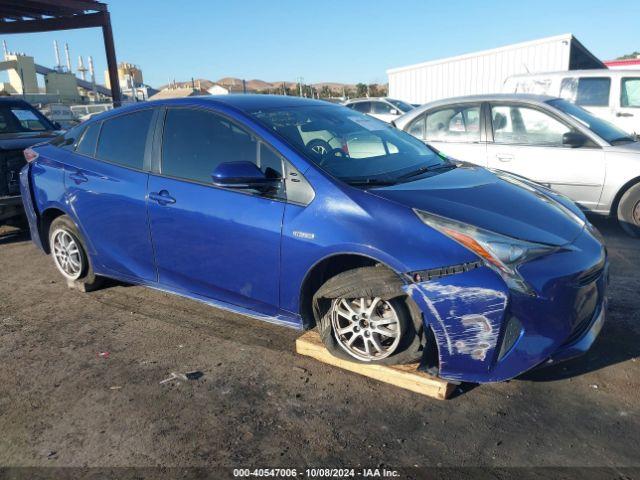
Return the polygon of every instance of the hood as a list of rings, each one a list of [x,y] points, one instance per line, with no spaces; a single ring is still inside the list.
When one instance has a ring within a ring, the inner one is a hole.
[[[35,144],[45,142],[60,134],[60,131],[44,131],[40,132],[28,132],[20,133],[0,134],[0,150],[4,151],[11,150],[23,150]]]
[[[558,246],[572,242],[582,231],[583,225],[570,216],[558,203],[542,192],[535,192],[501,179],[490,171],[476,166],[464,165],[457,168],[432,176],[407,183],[369,190],[373,194],[407,206],[476,226],[518,239]]]

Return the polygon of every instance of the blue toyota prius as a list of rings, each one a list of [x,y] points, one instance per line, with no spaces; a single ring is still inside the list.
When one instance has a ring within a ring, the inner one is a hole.
[[[355,362],[400,363],[422,360],[424,367],[446,379],[476,382],[504,381],[543,363],[563,360],[587,351],[597,336],[605,319],[608,268],[607,253],[596,230],[569,199],[523,178],[454,161],[405,133],[368,116],[325,102],[283,96],[230,95],[142,103],[102,114],[50,142],[25,150],[27,163],[21,173],[22,194],[34,243],[49,255],[70,285],[85,291],[97,287],[103,277],[150,286],[268,321],[303,329],[316,328],[330,353]]]

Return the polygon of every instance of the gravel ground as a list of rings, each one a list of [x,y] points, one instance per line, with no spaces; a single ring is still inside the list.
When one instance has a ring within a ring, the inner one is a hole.
[[[141,287],[115,285],[86,295],[68,289],[48,257],[39,253],[23,234],[5,228],[0,235],[0,466],[156,466],[245,467],[362,466],[640,466],[640,272],[640,241],[626,238],[612,221],[597,221],[607,240],[612,264],[609,319],[592,351],[582,358],[531,373],[524,378],[505,383],[459,389],[455,397],[443,403],[330,367],[294,354],[296,331],[231,314],[196,302]],[[202,371],[200,379],[161,382],[175,372]]]

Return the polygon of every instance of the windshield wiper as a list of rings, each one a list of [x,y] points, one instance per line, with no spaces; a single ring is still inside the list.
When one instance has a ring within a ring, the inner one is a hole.
[[[457,166],[452,163],[442,163],[444,164],[429,166],[424,166],[416,170],[403,175],[397,178],[400,180],[402,180],[418,176],[424,173],[432,171],[436,171],[453,168]]]
[[[388,186],[393,185],[397,182],[393,181],[376,179],[368,178],[369,179],[357,180],[351,180],[347,179],[345,180],[349,185],[356,186]]]

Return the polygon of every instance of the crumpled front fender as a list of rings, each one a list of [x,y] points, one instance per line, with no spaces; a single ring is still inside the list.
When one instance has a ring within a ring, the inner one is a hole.
[[[509,303],[509,290],[501,278],[489,268],[482,267],[473,270],[423,282],[405,285],[404,288],[422,311],[425,328],[431,328],[434,333],[438,347],[440,377],[452,380],[475,381],[488,374],[496,359],[500,337]]]

